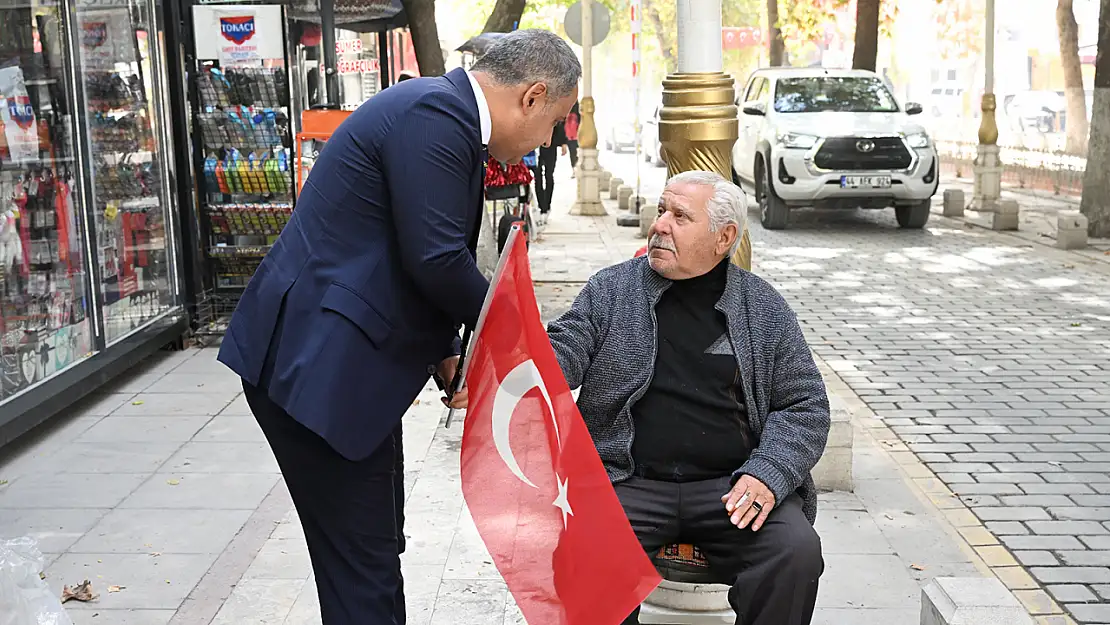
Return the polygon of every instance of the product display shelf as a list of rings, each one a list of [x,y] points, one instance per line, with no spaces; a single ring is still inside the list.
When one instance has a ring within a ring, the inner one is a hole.
[[[211,286],[199,301],[198,317],[207,321],[198,334],[222,335],[227,314],[233,309],[238,296],[292,215],[294,195],[287,76],[284,68],[254,67],[221,69],[212,65],[202,66],[196,78],[196,87],[200,102],[196,115],[199,140],[204,153],[203,169],[202,222],[208,242],[206,257]]]

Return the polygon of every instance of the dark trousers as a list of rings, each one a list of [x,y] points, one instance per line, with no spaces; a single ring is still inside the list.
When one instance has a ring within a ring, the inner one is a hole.
[[[568,148],[569,156],[572,167],[576,167],[578,159],[578,140],[569,140],[567,144]]]
[[[547,214],[550,210],[554,183],[554,171],[556,166],[558,151],[558,147],[541,147],[538,152],[537,159],[537,166],[533,169],[537,201],[541,213]]]
[[[401,426],[368,458],[355,462],[345,459],[320,437],[296,421],[268,398],[265,392],[243,383],[246,398],[273,451],[303,526],[319,596],[323,625],[405,625],[406,617],[400,558],[405,546],[403,530],[404,477]]]
[[[635,477],[614,486],[638,540],[650,556],[665,545],[678,542],[694,544],[701,549],[714,572],[733,582],[727,598],[737,614],[736,625],[808,625],[811,621],[817,595],[819,578],[824,568],[819,536],[803,514],[800,497],[794,494],[776,506],[758,533],[732,525],[720,497],[729,490],[729,478],[687,483],[664,482]],[[638,625],[638,609],[624,621],[624,625]]]

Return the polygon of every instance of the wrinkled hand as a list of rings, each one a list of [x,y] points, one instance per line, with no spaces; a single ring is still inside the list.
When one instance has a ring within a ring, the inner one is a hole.
[[[450,387],[455,376],[460,360],[460,356],[453,356],[441,361],[437,367],[437,374],[443,382],[446,388],[445,393],[450,392]],[[463,409],[467,407],[468,401],[468,394],[465,385],[451,397],[442,397],[441,400],[445,406],[456,409]]]
[[[768,487],[757,479],[749,475],[742,475],[729,492],[722,496],[722,501],[731,516],[731,522],[739,528],[743,529],[750,524],[752,531],[758,531],[766,520],[776,503],[775,497]],[[752,503],[758,503],[762,508],[760,512]]]

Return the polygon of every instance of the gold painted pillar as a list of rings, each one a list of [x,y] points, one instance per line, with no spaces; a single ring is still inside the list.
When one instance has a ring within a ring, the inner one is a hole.
[[[738,112],[735,102],[735,87],[733,78],[722,71],[721,0],[677,0],[678,54],[678,69],[663,81],[663,107],[660,112],[659,139],[669,176],[692,170],[713,171],[732,181],[731,150],[738,136]],[[751,245],[748,231],[745,226],[737,253],[732,257],[733,262],[746,269],[751,270]]]
[[[592,55],[593,41],[592,0],[582,0],[582,34],[583,41],[582,68],[583,68],[580,109],[581,118],[579,132],[579,169],[577,177],[577,201],[571,209],[571,214],[579,215],[602,216],[608,214],[601,201],[600,170],[598,162],[597,135],[594,118],[595,102],[592,96]]]

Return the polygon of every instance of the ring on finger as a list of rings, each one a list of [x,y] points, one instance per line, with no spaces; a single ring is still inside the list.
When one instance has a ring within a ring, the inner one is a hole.
[[[763,505],[761,503],[757,501],[753,501],[752,506],[756,511],[758,513],[762,513],[763,509]]]

